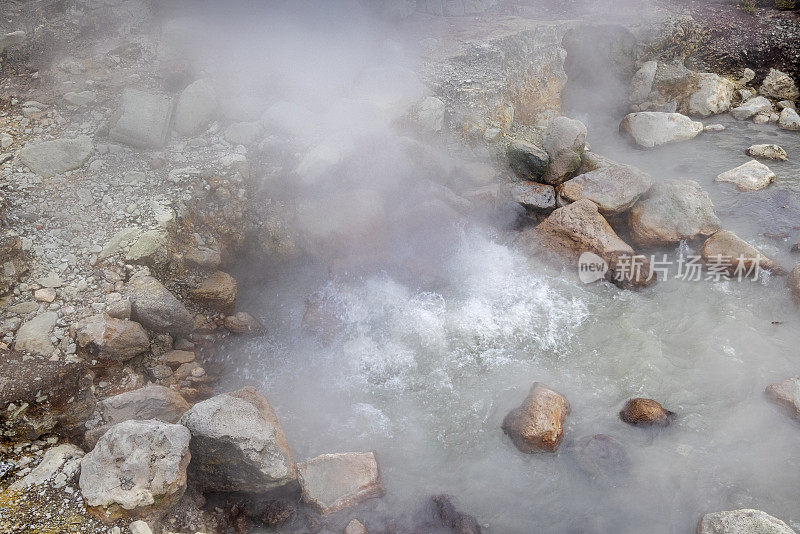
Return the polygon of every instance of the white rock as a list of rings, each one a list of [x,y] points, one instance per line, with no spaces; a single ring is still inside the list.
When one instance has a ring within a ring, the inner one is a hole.
[[[631,83],[631,90],[629,96],[629,101],[633,104],[641,104],[647,100],[651,92],[658,65],[657,61],[649,61],[644,63],[640,69],[635,74]]]
[[[782,521],[759,510],[747,509],[740,509],[706,514],[701,520],[697,528],[697,534],[796,534],[791,528]]]
[[[354,505],[366,499],[384,496],[385,492],[374,453],[361,453],[325,454],[298,464],[298,469],[303,501],[315,505],[324,514],[332,513]]]
[[[443,101],[436,97],[431,96],[422,100],[418,105],[415,110],[414,116],[416,121],[424,130],[432,132],[438,132],[442,130],[444,122],[445,109],[445,105]]]
[[[727,182],[735,184],[740,191],[750,191],[762,189],[771,183],[775,180],[775,174],[765,165],[755,160],[751,161],[718,175],[714,180],[720,182]]]
[[[53,352],[54,348],[51,338],[52,331],[55,326],[58,316],[56,312],[50,311],[37,316],[23,324],[17,332],[16,338],[15,349],[21,351],[29,352],[45,356],[49,356]]]
[[[156,94],[136,89],[126,88],[122,94],[118,118],[109,131],[109,136],[114,140],[121,143],[140,148],[159,148],[164,146],[168,135],[172,112],[172,102],[169,96],[161,94]]]
[[[83,136],[70,139],[59,139],[28,144],[20,151],[19,156],[21,162],[35,173],[46,178],[82,167],[93,153],[93,146],[91,138]]]
[[[775,69],[770,69],[769,73],[760,86],[759,92],[763,95],[777,99],[794,101],[800,99],[800,91],[792,78],[787,74]]]
[[[627,134],[640,147],[650,148],[668,143],[692,139],[703,131],[704,126],[701,122],[695,121],[684,115],[677,113],[649,112],[630,113],[623,119],[620,125],[620,131]]]
[[[711,115],[725,112],[729,110],[734,96],[735,90],[734,84],[729,80],[713,73],[698,73],[697,80],[700,88],[690,96],[687,105],[689,114],[707,117]]]
[[[63,474],[62,480],[55,483],[63,487],[64,483],[77,474],[80,466],[80,460],[85,455],[81,449],[71,444],[62,444],[62,445],[49,449],[45,453],[40,464],[24,477],[11,485],[10,489],[16,491],[24,490],[35,485],[41,485],[55,478],[59,473]]]
[[[778,123],[780,129],[795,131],[800,130],[800,116],[794,109],[787,107],[781,111]]]
[[[213,118],[217,109],[217,100],[216,93],[212,85],[206,80],[197,80],[188,86],[181,92],[176,105],[173,128],[179,133],[188,136],[198,134]]]
[[[788,157],[786,151],[780,146],[773,144],[759,144],[750,146],[747,150],[747,154],[755,158],[761,158],[785,161]]]
[[[137,520],[129,525],[129,529],[131,534],[152,534],[152,531],[147,523],[141,520]]]
[[[760,113],[766,113],[768,114],[772,112],[772,104],[768,99],[762,96],[758,96],[747,101],[730,111],[731,115],[734,118],[738,120],[747,120]]]

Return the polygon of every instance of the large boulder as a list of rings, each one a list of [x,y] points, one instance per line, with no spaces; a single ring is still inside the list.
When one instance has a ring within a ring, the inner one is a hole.
[[[51,339],[52,332],[58,319],[58,313],[50,311],[39,315],[22,324],[16,333],[15,350],[46,356],[50,356],[55,348]]]
[[[180,422],[192,432],[191,448],[194,459],[191,468],[192,479],[199,486],[207,490],[257,492],[265,491],[284,486],[297,479],[297,469],[287,442],[276,416],[268,401],[252,387],[247,387],[234,392],[221,394],[196,404],[181,417]]]
[[[125,361],[148,351],[150,347],[150,342],[148,334],[140,324],[133,321],[117,319],[103,314],[93,316],[79,321],[76,331],[76,339],[79,345],[87,350],[91,355],[100,359]]]
[[[73,170],[83,166],[93,153],[93,146],[91,138],[83,136],[70,139],[59,139],[28,144],[19,152],[19,160],[32,171],[42,177],[47,178]]]
[[[150,93],[145,91],[131,88],[126,88],[123,92],[119,109],[116,114],[116,119],[109,131],[110,138],[118,142],[140,148],[160,148],[165,145],[169,130],[172,114],[172,101],[168,95]]]
[[[604,166],[573,178],[559,186],[559,195],[568,202],[575,202],[582,199],[587,199],[597,204],[601,215],[615,215],[626,211],[632,207],[642,194],[647,192],[652,185],[652,180],[649,175],[632,166],[618,164]]]
[[[101,437],[94,449],[82,459],[79,483],[80,489],[87,505],[104,518],[159,516],[180,499],[185,491],[187,478],[186,470],[190,460],[189,444],[191,436],[188,429],[180,425],[164,423],[155,420],[137,421],[130,420],[115,425]]]
[[[800,116],[793,108],[786,107],[780,112],[778,124],[780,129],[792,131],[796,131],[800,130]]]
[[[700,521],[697,528],[697,534],[795,534],[795,531],[782,521],[759,510],[749,509],[741,509],[739,510],[725,511],[706,514]]]
[[[626,115],[620,123],[620,132],[626,135],[640,147],[649,148],[669,143],[692,139],[703,131],[703,124],[679,113],[649,112],[639,112]]]
[[[708,195],[697,182],[689,180],[681,180],[656,184],[651,190],[647,198],[639,201],[631,210],[629,220],[631,236],[634,243],[641,246],[657,246],[677,243],[682,240],[693,239],[704,236],[708,236],[720,229],[720,222],[714,211],[713,205]]]
[[[791,416],[800,421],[800,378],[790,378],[781,382],[770,384],[765,391],[766,395],[774,402],[785,408]]]
[[[176,423],[180,418],[190,407],[184,398],[177,392],[163,386],[152,384],[139,389],[122,393],[102,400],[97,405],[96,414],[93,418],[93,427],[85,433],[85,442],[87,446],[93,448],[101,436],[110,428],[119,423],[130,420],[156,420],[167,423]]]
[[[730,111],[731,116],[738,120],[747,120],[758,114],[771,113],[772,111],[772,104],[769,100],[762,96],[758,96],[750,99]]]
[[[728,266],[728,273],[733,274],[739,273],[743,276],[748,274],[757,266],[766,270],[772,270],[776,269],[775,263],[751,245],[732,232],[725,230],[720,230],[711,235],[703,244],[700,250],[700,255],[705,263],[716,263],[721,266]]]
[[[159,332],[180,333],[190,333],[194,327],[194,321],[192,316],[180,301],[156,279],[148,275],[138,275],[131,278],[128,287],[131,299],[131,309],[132,317],[146,327]]]
[[[206,80],[201,79],[194,82],[185,88],[178,97],[175,110],[173,128],[179,133],[186,136],[197,135],[213,118],[217,109],[216,93],[212,85]]]
[[[559,445],[563,436],[563,424],[566,417],[570,412],[570,404],[564,396],[541,383],[535,382],[532,387],[527,397],[520,406],[509,412],[503,421],[502,428],[519,450],[525,453],[532,453],[538,451],[555,451]]]
[[[698,73],[695,78],[698,88],[695,92],[690,95],[686,104],[686,109],[689,114],[704,117],[725,112],[729,110],[735,94],[735,87],[732,81],[713,73]]]
[[[550,162],[550,158],[547,152],[543,149],[529,142],[520,140],[515,140],[510,143],[506,152],[509,164],[514,171],[521,177],[526,180],[537,180],[544,175]]]
[[[775,180],[775,174],[765,165],[754,159],[728,171],[723,172],[716,177],[714,181],[733,183],[741,191],[752,191],[764,188]]]
[[[560,258],[570,260],[578,260],[584,253],[589,252],[598,256],[607,264],[608,270],[605,277],[623,286],[643,286],[649,283],[649,265],[643,257],[636,256],[634,250],[618,236],[598,210],[598,205],[588,199],[582,199],[556,210],[538,226],[524,230],[517,238],[517,243],[528,252],[534,254],[545,252]],[[633,268],[638,264],[638,269]]]
[[[357,453],[325,454],[297,464],[303,500],[317,508],[321,514],[329,514],[357,504],[367,499],[383,497],[385,490],[373,452]]]
[[[544,182],[554,185],[558,185],[571,177],[581,164],[581,159],[585,146],[587,130],[584,124],[577,120],[561,116],[553,120],[544,135],[543,145],[550,159],[550,163],[541,178]]]
[[[776,69],[770,69],[770,71],[763,81],[759,89],[760,94],[779,100],[785,100],[794,101],[800,99],[800,91],[791,76]]]

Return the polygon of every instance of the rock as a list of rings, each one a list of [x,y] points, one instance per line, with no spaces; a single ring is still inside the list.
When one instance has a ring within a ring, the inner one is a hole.
[[[769,100],[762,96],[758,96],[750,99],[735,108],[731,109],[730,113],[732,117],[738,120],[747,120],[760,113],[770,113],[772,110],[772,105]]]
[[[736,83],[741,86],[747,85],[755,78],[756,74],[753,70],[749,68],[745,68],[743,72],[742,76]]]
[[[775,174],[765,165],[754,159],[733,169],[719,174],[714,180],[718,182],[726,182],[735,184],[740,191],[752,191],[762,189],[771,183],[775,180]]]
[[[515,140],[510,143],[506,152],[509,163],[512,169],[521,177],[527,180],[538,180],[545,172],[550,162],[550,158],[546,151],[527,141]]]
[[[482,531],[481,527],[477,520],[472,516],[461,512],[457,509],[449,496],[445,495],[439,495],[431,497],[431,502],[434,518],[444,526],[450,529],[452,533],[461,534],[480,534]]]
[[[687,112],[691,115],[696,115],[704,117],[725,112],[729,110],[735,94],[735,86],[731,81],[716,74],[712,73],[700,73],[696,75],[696,81],[699,85],[699,89],[690,95],[687,105]]]
[[[263,131],[263,126],[259,121],[253,122],[244,122],[234,123],[230,125],[225,129],[224,134],[225,139],[230,143],[234,145],[250,145],[256,142]]]
[[[147,523],[141,520],[138,520],[133,522],[129,525],[129,529],[131,534],[152,534],[152,531]]]
[[[118,117],[109,131],[110,137],[117,142],[140,148],[160,148],[164,146],[168,135],[172,112],[172,101],[167,95],[149,93],[138,89],[126,88],[123,92],[119,109],[116,115]]]
[[[532,181],[522,181],[511,184],[509,192],[512,199],[527,209],[535,211],[543,211],[555,209],[556,205],[555,190],[553,186]]]
[[[787,281],[787,283],[795,299],[800,300],[800,262],[790,271]]]
[[[126,392],[104,399],[97,404],[96,419],[98,424],[86,432],[85,437],[86,446],[93,448],[102,435],[113,426],[119,423],[130,420],[155,420],[167,423],[176,423],[190,406],[179,393],[171,389],[158,385],[149,385],[142,388]]]
[[[266,399],[250,386],[237,391],[218,395],[195,405],[181,417],[180,422],[190,430],[192,435],[191,448],[194,460],[190,469],[193,482],[206,490],[256,492],[266,491],[287,485],[297,479],[297,470],[290,450],[276,416]]]
[[[42,286],[46,288],[59,288],[63,286],[63,282],[59,276],[52,272],[50,275],[43,277],[37,279],[37,282]]]
[[[759,510],[747,509],[718,512],[706,514],[700,521],[697,528],[697,534],[796,534],[791,528],[782,521]]]
[[[159,361],[168,365],[171,367],[175,368],[181,365],[195,361],[196,357],[194,352],[185,350],[172,350],[159,357]]]
[[[623,473],[630,467],[630,460],[624,446],[612,437],[602,434],[597,434],[579,439],[574,446],[578,467],[591,477],[607,479]]]
[[[633,249],[619,237],[598,211],[598,205],[587,199],[582,199],[556,210],[538,226],[524,230],[517,238],[517,243],[532,255],[546,250],[553,255],[568,260],[578,260],[583,253],[590,252],[600,257],[608,266],[607,278],[623,286],[641,287],[652,282],[645,279],[649,274],[649,265],[644,258],[635,257]],[[625,267],[640,259],[640,272]]]
[[[780,146],[773,144],[758,144],[750,146],[747,150],[747,154],[755,158],[760,158],[784,161],[788,159],[786,151]]]
[[[715,213],[709,195],[695,182],[688,179],[656,184],[645,199],[639,201],[631,210],[629,220],[632,241],[641,246],[655,246],[671,244],[687,239],[691,240],[703,236],[708,236],[720,229],[720,222]]]
[[[786,108],[790,108],[791,109],[796,110],[796,106],[794,102],[792,101],[786,100],[782,100],[776,103],[779,110],[782,110]]]
[[[14,232],[6,230],[0,230],[0,296],[4,295],[10,291],[15,287],[20,278],[28,269],[25,259],[25,255],[22,249],[22,241],[19,235]],[[0,208],[0,217],[2,217],[2,208]]]
[[[7,48],[21,44],[25,41],[26,36],[26,32],[22,30],[18,30],[16,31],[7,33],[0,37],[0,55]]]
[[[238,312],[235,314],[225,318],[225,327],[234,334],[258,333],[262,332],[264,329],[263,325],[256,319],[246,312]]]
[[[126,254],[125,259],[127,262],[154,265],[168,262],[167,240],[165,234],[158,230],[150,230],[141,234],[136,240]]]
[[[55,348],[51,339],[52,332],[58,318],[58,313],[50,311],[43,313],[28,321],[22,324],[17,332],[14,348],[19,351],[27,352],[44,356],[50,356]]]
[[[343,531],[343,534],[368,534],[368,530],[359,520],[354,518],[348,523]]]
[[[181,498],[186,488],[187,477],[186,472],[191,456],[189,451],[190,433],[188,429],[180,425],[164,423],[154,420],[140,421],[129,420],[115,425],[100,438],[94,449],[82,459],[79,485],[87,506],[99,508],[99,512],[108,517],[141,517],[145,515],[158,516]]]
[[[570,412],[570,405],[565,397],[543,384],[537,382],[533,384],[529,394],[522,405],[512,410],[503,420],[502,428],[519,450],[525,453],[532,453],[538,451],[555,451],[559,445],[563,436],[563,424],[566,417]]]
[[[201,79],[194,82],[185,88],[178,97],[175,109],[173,129],[180,134],[186,136],[192,136],[200,133],[213,118],[217,108],[217,100],[216,93],[212,85],[206,80]]]
[[[135,227],[127,227],[115,233],[98,255],[98,260],[103,260],[115,255],[134,242],[141,233],[140,229]]]
[[[93,375],[85,362],[68,363],[62,360],[54,362],[46,358],[23,358],[21,354],[0,349],[0,421],[3,437],[14,441],[33,440],[48,432],[72,438],[82,436],[85,429],[84,424],[94,411],[95,401],[91,388]]]
[[[652,90],[658,64],[656,61],[646,61],[634,75],[631,84],[631,90],[629,94],[629,101],[633,104],[640,104],[646,102]]]
[[[415,121],[423,130],[434,133],[441,131],[444,125],[445,105],[443,101],[436,97],[430,96],[425,98],[417,105],[413,111],[413,116]]]
[[[77,326],[76,333],[76,338],[78,345],[86,349],[91,356],[100,359],[119,361],[125,361],[144,353],[150,350],[150,342],[148,334],[138,322],[113,318],[105,315],[96,315],[80,321]]]
[[[621,419],[628,424],[635,425],[649,426],[653,425],[660,426],[668,426],[675,415],[674,413],[663,408],[661,404],[654,400],[645,398],[635,398],[628,401],[619,414]]]
[[[137,275],[132,278],[129,283],[132,317],[146,327],[155,331],[181,334],[190,333],[194,327],[194,321],[193,317],[178,299],[171,293],[155,278],[145,275]]]
[[[652,185],[652,180],[649,175],[632,166],[618,164],[601,167],[576,177],[559,186],[558,192],[562,198],[569,202],[575,202],[582,199],[587,199],[597,204],[601,215],[612,215],[619,214],[628,210],[635,204],[639,197],[648,191]]]
[[[56,290],[53,288],[42,288],[34,291],[34,297],[36,301],[40,302],[44,302],[51,303],[55,300],[56,296]]]
[[[332,513],[357,504],[367,499],[382,497],[386,492],[381,480],[375,456],[372,452],[354,453],[324,454],[298,464],[298,474],[302,492],[303,501],[316,507],[323,515]]]
[[[79,472],[80,462],[84,455],[84,451],[72,444],[63,444],[47,450],[38,466],[25,476],[12,484],[9,489],[13,491],[23,491],[32,486],[42,485],[48,483],[57,488],[62,487]]]
[[[800,378],[790,378],[781,382],[770,384],[765,391],[766,395],[774,402],[784,407],[794,419],[800,420]]]
[[[720,230],[711,235],[704,243],[700,250],[700,255],[705,263],[716,263],[721,266],[729,264],[728,273],[733,274],[740,273],[743,277],[756,266],[766,270],[774,270],[777,265],[754,247],[731,232],[724,230]]]
[[[795,131],[800,130],[800,116],[794,109],[786,107],[782,110],[780,114],[778,123],[780,128],[786,130]]]
[[[83,136],[70,139],[58,139],[27,144],[19,153],[19,160],[33,172],[45,178],[49,178],[83,166],[93,153],[93,146],[91,138]]]
[[[800,99],[800,91],[792,78],[787,74],[775,69],[770,69],[770,71],[763,81],[759,89],[760,94],[779,100],[786,100],[795,101]]]
[[[620,132],[631,138],[639,147],[652,148],[663,144],[691,139],[703,131],[703,124],[693,120],[686,116],[678,113],[648,112],[639,112],[626,115],[620,123]]]
[[[97,99],[97,92],[89,90],[84,91],[76,92],[68,92],[63,95],[64,100],[70,104],[78,107],[82,107],[87,105]]]
[[[192,293],[195,298],[218,308],[224,311],[229,311],[234,307],[237,294],[237,283],[235,279],[227,273],[220,271],[215,271],[201,282],[200,286],[193,290]]]
[[[585,125],[577,120],[561,116],[554,119],[546,131],[544,136],[543,145],[550,159],[550,163],[541,178],[544,182],[554,185],[561,184],[570,177],[581,165],[581,159],[585,146],[587,131]]]
[[[107,303],[106,314],[112,318],[128,320],[131,318],[131,299],[127,297],[114,302]]]
[[[724,125],[720,124],[712,124],[704,126],[704,130],[706,132],[718,132],[723,131],[727,128]]]
[[[753,122],[756,124],[766,124],[771,121],[770,120],[772,115],[771,113],[760,113],[753,117]]]

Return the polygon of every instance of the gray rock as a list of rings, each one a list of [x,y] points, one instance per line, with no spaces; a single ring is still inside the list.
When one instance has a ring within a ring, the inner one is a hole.
[[[652,148],[663,144],[692,139],[703,131],[703,124],[679,113],[647,112],[639,112],[626,115],[620,123],[620,132],[632,139],[639,147]]]
[[[413,116],[415,121],[423,130],[435,133],[441,131],[444,123],[445,109],[445,105],[443,101],[437,97],[429,96],[422,100],[415,108],[413,112]]]
[[[755,160],[750,161],[735,168],[720,174],[714,180],[718,182],[726,182],[735,184],[740,191],[752,191],[764,188],[775,180],[775,174],[765,165]]]
[[[790,378],[780,382],[771,384],[766,388],[765,392],[772,401],[786,408],[790,415],[800,421],[800,378]]]
[[[629,94],[629,101],[633,104],[640,104],[647,101],[652,89],[658,65],[657,61],[649,61],[644,63],[640,69],[635,74],[631,83],[631,90]]]
[[[554,119],[546,131],[543,142],[544,147],[550,157],[550,163],[542,177],[543,181],[552,185],[557,185],[562,183],[570,177],[581,165],[581,158],[584,151],[587,132],[585,125],[579,121],[562,116]]]
[[[134,227],[128,227],[120,230],[114,234],[106,245],[98,255],[98,260],[103,260],[115,255],[123,250],[135,241],[141,233],[141,229]]]
[[[52,332],[58,318],[57,313],[50,311],[37,316],[26,322],[18,329],[14,348],[19,351],[28,352],[45,356],[50,356],[55,348],[51,340]]]
[[[224,136],[229,143],[236,145],[250,145],[256,142],[263,131],[263,126],[259,121],[253,122],[240,122],[231,124],[225,129]]]
[[[697,534],[796,534],[791,528],[782,521],[759,510],[746,509],[725,511],[706,514],[700,521],[697,528]]]
[[[196,404],[181,417],[180,422],[192,432],[191,448],[193,456],[191,475],[194,482],[205,490],[257,492],[265,491],[284,486],[297,478],[297,469],[287,442],[274,412],[266,399],[250,386],[234,392],[222,394]]]
[[[166,235],[162,231],[156,230],[150,230],[141,234],[136,240],[126,254],[125,258],[127,262],[153,265],[166,263],[169,258],[168,256]]]
[[[70,104],[80,107],[85,106],[90,103],[94,101],[97,97],[97,92],[89,90],[77,92],[68,92],[63,95],[64,100]]]
[[[602,167],[576,177],[559,186],[559,195],[570,203],[585,198],[597,204],[601,214],[606,215],[618,214],[626,211],[634,205],[641,195],[647,192],[652,185],[652,180],[649,175],[634,167],[627,165],[615,164]]]
[[[140,148],[160,148],[164,146],[168,135],[172,112],[172,101],[167,95],[149,93],[138,89],[126,88],[123,92],[117,118],[109,132],[110,137],[117,142]]]
[[[77,326],[76,333],[77,343],[84,348],[95,358],[108,360],[125,361],[150,350],[150,342],[148,334],[138,322],[113,318],[105,315],[95,315],[80,321]]]
[[[738,120],[747,120],[758,114],[768,113],[772,113],[772,104],[768,99],[762,96],[758,96],[750,99],[735,108],[731,109],[730,113],[732,117]]]
[[[787,74],[775,69],[770,69],[769,73],[765,78],[758,91],[763,95],[780,100],[787,100],[794,101],[800,99],[800,91],[792,78]]]
[[[323,514],[329,514],[357,504],[368,499],[381,497],[385,494],[374,452],[359,453],[324,454],[298,464],[298,471],[303,501],[313,505]]]
[[[83,166],[93,153],[92,139],[84,135],[73,139],[59,139],[29,144],[20,151],[19,158],[21,162],[35,173],[45,178],[65,173]]]
[[[194,321],[192,316],[180,301],[155,278],[145,275],[137,275],[132,278],[129,284],[132,317],[146,327],[159,332],[180,333],[190,333],[194,328]]]
[[[7,48],[21,44],[25,41],[26,36],[26,32],[22,30],[18,30],[13,32],[7,33],[0,37],[0,54]]]
[[[518,175],[528,180],[538,180],[545,172],[550,162],[550,158],[546,151],[527,141],[515,140],[510,143],[507,149],[507,155],[510,166]]]
[[[750,146],[747,150],[747,154],[755,158],[760,158],[785,161],[789,158],[785,150],[780,146],[773,144],[757,144]]]
[[[776,103],[779,110],[784,110],[782,109],[788,108],[796,110],[796,106],[794,102],[792,101],[786,100],[782,100]]]
[[[690,95],[687,104],[687,112],[691,115],[696,115],[704,117],[725,112],[729,110],[735,93],[735,87],[732,81],[713,73],[700,73],[695,77],[700,88]]]
[[[553,186],[532,181],[522,181],[511,184],[509,190],[511,198],[516,202],[528,209],[536,211],[543,211],[555,209],[556,205],[555,191]]]
[[[186,470],[191,457],[189,450],[190,432],[183,426],[151,420],[145,421],[131,421],[118,423],[102,436],[93,450],[84,457],[81,463],[79,486],[88,507],[99,507],[113,514],[123,513],[127,515],[156,514],[178,501],[186,489]]]
[[[343,534],[368,534],[368,530],[359,520],[354,518],[348,523],[343,531]]]
[[[612,437],[601,434],[580,438],[575,444],[573,448],[579,468],[592,478],[609,479],[624,473],[630,468],[630,460],[624,446]]]
[[[185,88],[179,96],[176,105],[173,128],[179,133],[186,136],[195,135],[202,131],[215,115],[217,107],[216,93],[212,85],[206,80],[197,80]]]
[[[721,224],[714,211],[713,205],[708,195],[697,182],[689,180],[681,180],[653,185],[646,199],[639,201],[631,210],[629,220],[632,241],[641,246],[654,246],[672,244],[687,239],[693,239],[703,236],[708,236],[719,230]]]
[[[795,131],[800,130],[800,116],[794,109],[786,107],[782,110],[780,114],[778,123],[780,128],[786,130]]]
[[[62,487],[77,474],[80,467],[80,462],[84,455],[84,451],[72,444],[63,444],[47,450],[44,455],[40,464],[24,477],[10,485],[10,491],[23,491],[30,487],[47,483],[57,488]]]

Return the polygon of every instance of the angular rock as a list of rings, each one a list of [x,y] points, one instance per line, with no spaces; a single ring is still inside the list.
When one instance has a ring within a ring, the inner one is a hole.
[[[507,149],[507,158],[512,169],[521,177],[527,180],[538,180],[545,172],[550,162],[550,157],[546,151],[527,141],[515,140],[510,143]]]
[[[55,348],[51,339],[52,332],[58,318],[58,314],[52,311],[43,313],[24,323],[22,325],[17,332],[14,348],[18,351],[27,352],[44,356],[50,356]]]
[[[19,160],[33,172],[45,178],[65,173],[83,166],[93,153],[93,146],[91,138],[82,136],[71,139],[59,139],[28,144],[19,152]]]
[[[152,531],[147,523],[141,520],[133,521],[129,526],[130,534],[153,534]]]
[[[782,521],[759,510],[749,509],[741,509],[739,510],[725,511],[706,514],[700,521],[697,528],[697,534],[795,534],[795,531]]]
[[[624,446],[612,437],[602,434],[597,434],[579,439],[574,446],[574,450],[578,466],[591,477],[607,479],[623,473],[630,467],[630,460]]]
[[[123,393],[101,400],[97,405],[96,426],[88,430],[85,435],[85,443],[87,447],[93,448],[102,435],[113,426],[119,423],[130,420],[155,420],[167,423],[175,423],[191,407],[178,392],[163,386],[152,384],[139,389]]]
[[[354,518],[348,523],[343,531],[343,534],[368,534],[368,530],[359,520]]]
[[[175,368],[181,365],[195,361],[196,357],[194,352],[183,350],[172,350],[159,357],[159,361],[168,365],[171,367]]]
[[[780,128],[785,130],[794,131],[800,130],[800,115],[793,109],[787,107],[781,111],[778,122]]]
[[[758,114],[765,113],[770,113],[772,110],[772,105],[769,100],[762,96],[758,96],[750,99],[735,108],[731,109],[730,113],[732,117],[738,120],[747,120]]]
[[[276,416],[266,399],[250,386],[237,391],[218,395],[195,405],[181,417],[180,422],[190,430],[192,435],[191,448],[194,459],[191,468],[193,482],[206,490],[256,492],[266,491],[287,485],[297,479],[297,470],[290,450]]]
[[[668,426],[675,414],[672,412],[663,408],[661,404],[654,400],[645,398],[635,398],[628,401],[619,414],[621,419],[625,422],[632,425],[651,426]]]
[[[639,112],[626,115],[620,123],[620,132],[628,136],[640,147],[649,148],[669,143],[692,139],[703,131],[703,124],[679,113],[647,112]]]
[[[316,507],[323,515],[332,513],[357,504],[368,499],[381,497],[385,494],[374,452],[359,453],[324,454],[301,463],[297,466],[303,501]]]
[[[582,199],[587,199],[597,204],[601,215],[612,215],[619,214],[628,210],[635,204],[639,197],[648,191],[652,185],[652,180],[649,175],[632,166],[617,164],[600,167],[584,174],[579,175],[559,186],[559,193],[561,197],[569,202],[575,202]]]
[[[519,450],[525,453],[531,453],[539,451],[555,451],[558,447],[563,436],[563,424],[566,417],[570,412],[570,405],[565,397],[543,384],[535,382],[522,405],[512,410],[503,420],[502,428]]]
[[[95,358],[119,361],[125,361],[144,353],[150,349],[150,342],[148,334],[139,323],[127,320],[117,319],[104,315],[96,315],[80,321],[76,331],[76,339],[79,345],[84,348]]]
[[[770,71],[763,81],[759,89],[760,94],[779,100],[786,100],[795,101],[800,99],[800,91],[791,76],[776,69],[770,69]]]
[[[740,273],[743,277],[757,266],[766,270],[773,270],[777,268],[774,262],[764,255],[754,247],[731,232],[724,230],[720,230],[711,235],[704,243],[700,250],[700,255],[705,263],[715,262],[721,265],[730,265],[728,272],[732,274]]]
[[[690,95],[687,104],[687,112],[691,115],[696,115],[704,117],[725,112],[729,110],[735,94],[735,87],[732,81],[713,73],[699,73],[696,77],[696,81],[699,85],[699,89]]]
[[[747,154],[755,158],[760,158],[785,161],[789,158],[785,150],[780,146],[773,144],[757,144],[750,146],[747,150]]]
[[[118,142],[140,148],[160,148],[164,146],[168,135],[172,112],[172,101],[167,95],[149,93],[138,89],[126,88],[123,92],[117,117],[109,131],[110,138]]]
[[[79,472],[80,462],[84,455],[84,451],[72,444],[63,444],[46,451],[39,465],[24,477],[11,485],[9,489],[13,491],[22,491],[32,486],[47,484],[57,488],[62,487]]]
[[[444,125],[445,109],[445,105],[443,101],[436,97],[430,96],[423,99],[414,109],[413,116],[416,123],[426,131],[435,133],[441,131]]]
[[[647,101],[652,89],[658,65],[657,61],[648,61],[643,64],[635,74],[631,83],[631,90],[629,94],[629,101],[633,104],[640,104]]]
[[[544,136],[543,145],[550,159],[550,163],[541,178],[544,182],[554,185],[561,184],[570,177],[581,165],[581,159],[585,146],[587,131],[585,125],[577,120],[561,116],[554,119],[546,131]]]
[[[87,505],[108,517],[126,517],[159,516],[180,499],[186,488],[187,477],[186,472],[191,456],[189,451],[190,433],[188,429],[180,425],[164,423],[154,420],[140,421],[129,420],[115,425],[100,438],[94,449],[82,459],[79,483],[80,489]]]
[[[157,280],[151,276],[139,275],[132,278],[129,283],[131,302],[132,317],[146,327],[159,332],[179,333],[190,333],[194,328],[194,321],[193,317],[178,299]]]
[[[192,293],[195,298],[218,308],[224,311],[229,311],[234,307],[237,294],[237,281],[230,275],[221,271],[216,271],[201,282],[200,286],[193,290]]]
[[[522,181],[511,184],[509,191],[511,198],[516,202],[528,209],[536,211],[543,211],[555,209],[556,205],[555,190],[553,186],[532,181]]]
[[[162,232],[158,230],[150,230],[141,234],[136,240],[126,254],[125,259],[127,262],[153,265],[164,263],[168,260],[167,242],[166,235]]]
[[[781,382],[770,384],[765,391],[766,395],[774,402],[784,407],[792,417],[800,421],[800,378],[790,378]]]
[[[656,184],[650,191],[646,199],[640,200],[631,210],[629,220],[632,241],[641,246],[655,246],[671,244],[687,239],[695,239],[702,236],[708,236],[720,229],[720,224],[708,194],[695,182],[690,179]]]
[[[748,162],[728,171],[723,172],[716,177],[714,181],[733,183],[741,191],[752,191],[762,189],[771,183],[775,180],[775,174],[765,165],[754,159]]]
[[[206,80],[201,79],[194,82],[185,88],[178,97],[175,110],[173,128],[182,135],[191,136],[200,133],[213,118],[216,112],[217,106],[216,93],[212,85]]]

